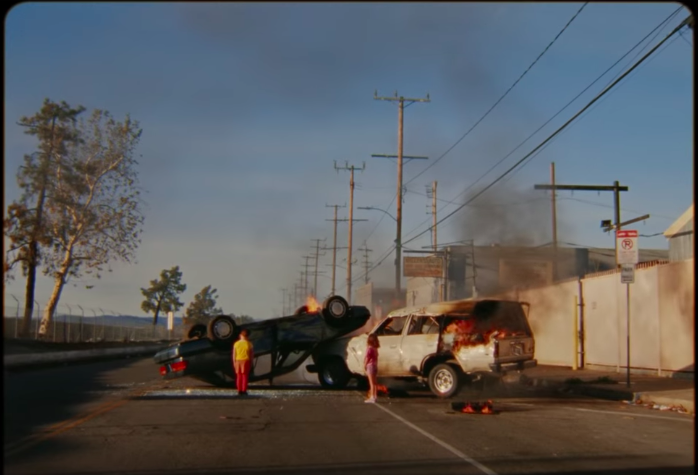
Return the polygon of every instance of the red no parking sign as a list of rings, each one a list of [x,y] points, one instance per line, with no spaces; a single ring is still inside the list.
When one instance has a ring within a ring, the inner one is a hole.
[[[617,263],[620,265],[636,265],[639,261],[639,249],[637,244],[638,236],[638,230],[618,230],[616,234]]]

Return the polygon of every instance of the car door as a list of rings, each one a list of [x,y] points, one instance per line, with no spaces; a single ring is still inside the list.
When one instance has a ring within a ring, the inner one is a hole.
[[[439,342],[439,318],[435,316],[416,315],[412,315],[409,322],[401,343],[401,365],[403,374],[419,375],[421,370],[421,365],[425,358],[429,355],[437,353]]]
[[[403,332],[407,318],[406,314],[405,316],[395,316],[387,318],[377,329],[374,333],[377,335],[379,343],[378,372],[378,376],[399,376],[404,374],[401,362],[401,350],[400,346]]]

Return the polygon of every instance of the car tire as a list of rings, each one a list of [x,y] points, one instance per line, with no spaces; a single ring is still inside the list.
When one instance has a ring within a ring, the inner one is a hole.
[[[205,337],[207,334],[207,325],[200,323],[198,323],[191,326],[186,332],[186,339],[190,340]]]
[[[352,376],[347,367],[344,361],[339,358],[329,358],[322,361],[321,362],[318,369],[318,380],[323,388],[332,389],[344,389],[348,384]]]
[[[455,368],[448,364],[437,364],[429,373],[428,382],[431,392],[440,398],[450,398],[456,395],[460,388],[461,383],[460,372]]]
[[[221,347],[231,346],[237,336],[238,331],[236,323],[230,316],[223,315],[212,318],[208,325],[208,331],[207,336],[216,346]]]
[[[322,308],[322,315],[327,323],[334,326],[341,326],[350,312],[349,305],[347,301],[342,296],[331,296],[324,301]]]

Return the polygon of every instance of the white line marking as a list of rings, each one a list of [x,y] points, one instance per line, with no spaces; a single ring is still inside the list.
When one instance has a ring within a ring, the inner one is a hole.
[[[578,408],[573,408],[567,407],[564,409],[588,412],[606,414],[612,414],[621,415],[629,417],[636,417],[657,419],[664,420],[673,421],[694,423],[696,421],[687,419],[668,417],[640,414],[630,412],[608,411],[597,410]]]
[[[375,406],[402,422],[409,427],[415,430],[452,453],[463,460],[477,468],[484,473],[488,475],[496,475],[498,474],[470,457],[432,435],[393,412],[379,404],[375,404]]]

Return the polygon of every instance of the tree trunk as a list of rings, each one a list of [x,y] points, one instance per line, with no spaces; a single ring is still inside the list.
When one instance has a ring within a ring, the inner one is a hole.
[[[38,250],[38,245],[36,241],[32,241],[29,245],[29,253],[27,265],[28,269],[27,274],[27,279],[25,295],[25,300],[24,315],[20,332],[20,336],[27,339],[30,335],[31,329],[31,323],[33,311],[36,277],[36,265]]]
[[[53,116],[51,124],[50,148],[44,162],[45,170],[43,170],[44,177],[38,199],[37,206],[37,212],[33,235],[29,244],[29,258],[27,264],[28,268],[26,289],[25,296],[25,309],[21,332],[21,336],[26,338],[30,335],[31,321],[35,297],[36,271],[38,264],[39,251],[38,244],[38,233],[42,232],[42,228],[43,209],[46,196],[46,188],[48,184],[48,164],[52,158],[54,145],[54,134],[57,117]]]
[[[71,263],[72,252],[70,248],[68,249],[61,268],[55,275],[54,289],[45,309],[44,315],[40,324],[39,335],[43,337],[48,334],[48,330],[53,322],[53,318],[66,280]]]
[[[155,310],[153,324],[154,328],[157,324],[157,318],[158,320],[159,313],[161,306],[162,301],[161,298],[158,302],[157,306]]]

